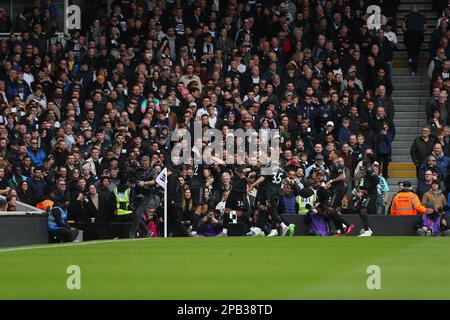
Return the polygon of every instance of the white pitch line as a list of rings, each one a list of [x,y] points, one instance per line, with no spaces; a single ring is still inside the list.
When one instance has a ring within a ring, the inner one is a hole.
[[[12,248],[0,249],[0,253],[6,252],[23,251],[25,250],[44,249],[59,248],[64,247],[77,246],[86,245],[97,244],[113,242],[137,241],[142,240],[149,240],[152,238],[139,238],[137,239],[126,239],[108,240],[90,241],[75,243],[70,243],[58,244],[50,245],[32,246],[20,247]]]

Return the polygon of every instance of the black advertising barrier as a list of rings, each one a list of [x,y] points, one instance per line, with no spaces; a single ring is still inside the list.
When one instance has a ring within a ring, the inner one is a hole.
[[[47,219],[44,214],[36,213],[27,213],[17,213],[13,214],[9,213],[0,213],[0,247],[8,247],[29,245],[38,244],[44,244],[48,243],[47,223]]]
[[[7,247],[49,243],[45,215],[32,213],[12,214],[0,214],[0,247]],[[418,216],[397,216],[369,215],[369,223],[374,236],[414,236],[415,232],[413,226]],[[131,223],[114,223],[110,224],[75,224],[74,226],[80,229],[84,230],[84,241],[99,239],[128,238],[129,234]],[[285,220],[296,225],[295,236],[301,236],[308,235],[308,228],[304,223],[305,215],[284,215]],[[346,220],[356,226],[353,235],[357,235],[362,228],[362,224],[359,215],[348,214],[344,216]],[[229,228],[229,234],[242,235],[237,224],[237,226]]]
[[[419,216],[401,216],[379,215],[368,215],[369,224],[374,236],[414,236],[415,232],[413,227]],[[308,234],[308,228],[304,223],[305,215],[284,215],[283,217],[290,223],[296,224],[295,235],[299,236]],[[344,214],[343,217],[350,223],[356,225],[352,235],[358,235],[360,230],[363,228],[361,219],[358,214]],[[331,221],[331,227],[334,227]]]
[[[415,232],[413,227],[418,216],[400,216],[378,215],[368,215],[369,224],[374,236],[414,236]],[[296,226],[294,236],[304,236],[309,234],[309,229],[304,223],[305,215],[283,215],[285,222],[294,223]],[[344,214],[343,216],[349,224],[355,224],[355,228],[351,235],[358,235],[362,228],[362,222],[360,216],[357,214]],[[228,226],[228,236],[241,236],[245,231],[245,225],[239,224]],[[333,222],[330,222],[330,227],[334,228]]]

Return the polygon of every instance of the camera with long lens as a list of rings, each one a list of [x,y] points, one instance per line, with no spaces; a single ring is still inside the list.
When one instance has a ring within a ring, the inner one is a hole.
[[[136,187],[137,184],[140,179],[141,169],[140,165],[137,160],[133,159],[133,160],[129,162],[125,168],[125,174],[132,187]]]
[[[450,210],[450,207],[447,205],[446,205],[442,207],[437,209],[436,212],[437,214],[444,215]]]

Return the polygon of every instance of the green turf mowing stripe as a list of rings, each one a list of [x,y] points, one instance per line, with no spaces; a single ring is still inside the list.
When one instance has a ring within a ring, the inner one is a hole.
[[[450,277],[446,276],[450,259],[449,238],[387,237],[359,238],[355,237],[317,237],[231,238],[188,238],[155,239],[144,241],[114,241],[87,245],[57,246],[16,251],[0,251],[0,299],[7,299],[160,299],[450,299]],[[78,265],[81,269],[81,290],[67,290],[66,285],[66,268],[70,265]],[[381,290],[369,290],[366,285],[367,276],[366,270],[369,265],[378,265],[381,269]]]

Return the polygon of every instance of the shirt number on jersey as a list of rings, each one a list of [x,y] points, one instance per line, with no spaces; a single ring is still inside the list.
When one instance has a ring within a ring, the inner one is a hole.
[[[282,179],[282,172],[279,172],[277,173],[273,176],[272,183],[276,184],[280,184]]]

